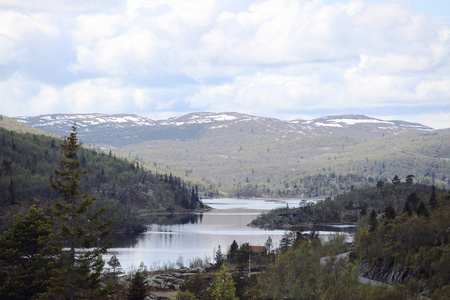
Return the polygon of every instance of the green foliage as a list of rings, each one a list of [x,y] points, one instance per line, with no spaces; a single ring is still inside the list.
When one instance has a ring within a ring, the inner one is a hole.
[[[192,277],[184,281],[184,283],[180,285],[179,290],[182,292],[177,294],[177,299],[181,300],[181,299],[185,300],[190,299],[202,299],[207,287],[206,281],[204,281],[200,273],[197,273]]]
[[[232,244],[230,246],[228,253],[228,257],[230,261],[234,262],[237,257],[237,256],[239,252],[239,246],[235,240],[233,240]]]
[[[129,300],[145,300],[149,293],[145,284],[145,279],[141,273],[140,272],[136,272],[132,279],[131,284],[128,289],[127,292],[126,299]]]
[[[102,220],[105,221],[113,215],[117,215],[112,230],[119,231],[141,231],[145,229],[143,222],[139,217],[139,210],[147,210],[165,212],[169,209],[173,211],[197,209],[203,207],[199,197],[197,187],[189,185],[176,176],[162,174],[155,174],[142,168],[139,163],[135,161],[131,162],[118,158],[113,154],[80,147],[77,154],[81,169],[88,171],[78,182],[80,192],[94,195],[103,206],[108,205],[110,210]],[[0,128],[0,230],[6,229],[12,225],[12,216],[19,212],[26,212],[29,206],[34,203],[47,206],[57,199],[57,195],[48,184],[54,169],[60,168],[60,162],[63,157],[58,145],[66,143],[52,136],[48,136],[10,131]]]
[[[196,298],[195,294],[189,291],[181,291],[181,290],[177,293],[176,298],[176,300],[193,300],[202,299],[197,297]]]
[[[217,276],[214,280],[208,293],[208,299],[215,300],[235,300],[239,299],[235,296],[236,289],[232,277],[228,272],[228,267],[222,266]]]
[[[221,247],[219,244],[218,249],[215,254],[216,267],[220,267],[223,263],[225,259],[225,258],[222,252]]]
[[[373,231],[366,227],[359,230],[355,236],[355,252],[359,260],[366,260],[371,267],[376,264],[385,265],[395,265],[397,269],[410,268],[418,279],[422,279],[428,284],[430,291],[440,293],[441,289],[450,284],[450,275],[449,268],[450,256],[449,233],[448,229],[450,225],[450,202],[444,194],[437,194],[437,198],[441,199],[441,210],[427,210],[425,203],[421,201],[416,212],[411,214],[406,212],[392,219],[384,219]]]
[[[36,299],[40,293],[44,293],[51,283],[51,278],[55,261],[55,255],[59,252],[52,239],[53,229],[53,224],[48,216],[35,206],[31,206],[28,211],[27,215],[20,214],[15,217],[13,226],[0,237],[0,299]]]
[[[321,243],[319,239],[306,237],[301,239],[294,243],[295,246],[289,248],[284,252],[279,255],[275,265],[270,266],[264,274],[259,279],[259,284],[263,291],[269,298],[280,299],[284,297],[295,299],[304,299],[313,298],[318,282],[317,278],[320,258],[323,253],[321,250]]]
[[[416,299],[417,286],[414,282],[389,287],[385,285],[375,286],[360,284],[357,263],[347,262],[335,255],[342,252],[346,247],[344,239],[338,236],[329,243],[322,243],[317,237],[305,235],[299,235],[295,242],[286,252],[280,253],[275,265],[269,265],[265,271],[258,277],[257,291],[259,291],[259,299],[381,299]]]
[[[99,242],[106,238],[110,231],[110,226],[112,219],[106,222],[101,222],[100,217],[106,209],[105,207],[91,213],[87,212],[96,199],[79,191],[79,181],[86,172],[79,169],[80,163],[77,158],[77,150],[81,146],[78,142],[76,126],[73,126],[70,135],[67,139],[67,143],[61,145],[64,151],[64,157],[61,161],[61,170],[54,169],[55,177],[51,182],[51,186],[61,197],[53,204],[53,208],[49,210],[56,221],[56,233],[62,240],[63,246],[68,247],[68,251],[63,251],[59,257],[62,268],[58,270],[58,274],[55,278],[56,288],[59,292],[64,289],[69,299],[97,295],[108,292],[108,288],[101,287],[101,280],[104,263],[101,255],[107,252],[107,246],[100,247]],[[76,251],[77,247],[83,251]],[[55,293],[53,289],[49,294]]]
[[[374,231],[377,227],[378,226],[377,215],[376,211],[373,208],[372,210],[369,217],[369,231]]]
[[[392,205],[391,204],[387,204],[384,209],[384,217],[388,220],[394,219],[396,217],[396,213]]]
[[[198,182],[200,190],[211,196],[234,196],[249,197],[253,196],[280,197],[308,197],[315,194],[332,197],[342,192],[375,184],[377,181],[389,182],[396,174],[403,183],[408,175],[415,174],[414,182],[431,185],[434,181],[438,187],[449,187],[446,177],[450,170],[450,162],[446,159],[450,156],[449,134],[444,132],[376,136],[354,131],[341,134],[327,135],[286,137],[280,138],[279,134],[262,129],[251,132],[251,128],[242,129],[230,127],[225,130],[206,130],[202,136],[182,141],[156,140],[122,147],[116,151],[132,159],[136,157],[149,168],[158,173],[171,173],[187,177],[193,182]]]
[[[278,208],[262,214],[252,221],[251,224],[258,227],[283,228],[287,225],[291,225],[292,227],[323,223],[330,224],[337,223],[364,224],[368,224],[370,216],[366,213],[368,209],[378,211],[384,211],[383,218],[388,213],[387,217],[391,218],[399,212],[403,211],[409,207],[412,212],[417,210],[421,200],[429,198],[432,191],[432,187],[421,184],[409,184],[404,182],[395,185],[390,183],[383,184],[383,187],[369,187],[361,189],[357,189],[337,195],[334,199],[327,198],[314,204],[309,204],[299,203],[299,207],[285,208]],[[442,194],[444,190],[436,189],[435,193]],[[297,215],[291,215],[294,211]]]

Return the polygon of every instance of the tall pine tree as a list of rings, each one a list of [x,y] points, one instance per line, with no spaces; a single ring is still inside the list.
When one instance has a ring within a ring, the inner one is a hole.
[[[109,233],[112,220],[101,222],[100,217],[107,207],[105,207],[93,212],[88,210],[96,199],[80,192],[79,187],[79,181],[86,172],[79,169],[80,163],[77,158],[77,150],[81,146],[77,138],[77,129],[74,125],[66,143],[61,145],[65,155],[61,163],[62,168],[54,171],[55,177],[51,182],[51,186],[60,196],[51,209],[51,214],[55,217],[57,233],[62,239],[63,246],[68,249],[60,256],[61,268],[55,278],[53,287],[49,290],[49,294],[66,294],[68,299],[100,297],[108,292],[110,286],[102,287],[100,283],[104,262],[101,255],[107,251],[107,246],[99,247],[99,241],[105,238]]]

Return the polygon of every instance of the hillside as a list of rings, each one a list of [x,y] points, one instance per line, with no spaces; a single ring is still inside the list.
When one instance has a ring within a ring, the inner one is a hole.
[[[17,132],[22,133],[26,133],[37,134],[46,135],[50,136],[57,137],[57,136],[42,130],[27,125],[17,121],[17,120],[8,117],[0,114],[0,127]]]
[[[353,190],[339,194],[333,199],[328,198],[313,205],[303,205],[298,207],[282,208],[276,209],[264,214],[262,214],[252,221],[250,225],[255,227],[284,229],[292,227],[294,228],[324,224],[354,224],[367,225],[369,222],[369,215],[372,209],[378,212],[384,211],[387,205],[391,206],[396,214],[401,214],[407,200],[412,211],[416,210],[421,200],[428,203],[433,191],[433,187],[428,185],[400,182],[396,184],[379,182],[376,186]],[[438,196],[439,201],[444,202],[446,196],[450,196],[445,190],[435,189],[435,192]]]
[[[363,202],[368,213],[360,221],[354,240],[354,246],[346,248],[342,236],[336,236],[328,243],[324,243],[315,237],[314,231],[306,233],[292,231],[286,233],[280,242],[277,260],[258,276],[259,287],[267,294],[267,298],[312,299],[448,299],[450,284],[449,264],[450,260],[449,233],[450,219],[450,193],[446,191],[419,184],[398,183],[352,191],[342,195],[334,201],[325,201],[320,205],[295,209],[301,214],[323,221],[325,216],[332,217],[331,211],[337,212],[336,217],[342,216],[347,209],[361,210]],[[386,283],[367,285],[367,278]],[[417,204],[415,208],[412,199],[411,194],[417,195]],[[403,210],[407,199],[411,210]],[[282,210],[276,210],[277,219]],[[285,217],[295,219],[295,216]],[[331,250],[335,253],[325,253]]]
[[[79,126],[80,139],[87,145],[111,150],[117,154],[139,162],[156,172],[163,173],[169,172],[198,183],[207,196],[261,196],[296,197],[314,194],[332,196],[357,186],[373,186],[377,180],[389,181],[395,175],[405,178],[410,173],[415,174],[417,182],[428,184],[434,182],[437,186],[449,187],[447,177],[450,172],[450,133],[445,130],[435,130],[420,124],[401,121],[386,121],[360,115],[329,116],[308,121],[300,120],[286,121],[234,113],[202,113],[190,114],[172,119],[155,121],[134,115],[109,115],[97,114],[75,115],[50,115],[34,117],[21,117],[17,119],[36,128],[62,135],[62,128],[75,121]]]
[[[171,211],[190,210],[202,207],[196,188],[187,186],[180,178],[165,174],[155,174],[142,168],[137,162],[131,162],[118,158],[112,154],[85,148],[81,148],[77,154],[83,170],[88,170],[80,182],[80,189],[83,193],[87,192],[98,198],[98,205],[110,205],[109,215],[116,214],[114,229],[122,231],[127,230],[143,230],[143,222],[138,217],[138,211],[166,212]],[[0,161],[1,165],[0,174],[0,204],[1,208],[0,223],[0,230],[11,225],[12,216],[21,211],[26,211],[31,204],[46,206],[52,203],[57,195],[50,187],[49,182],[53,175],[53,170],[60,168],[60,161],[62,157],[62,149],[58,146],[64,141],[54,137],[27,133],[21,133],[5,129],[0,126]]]

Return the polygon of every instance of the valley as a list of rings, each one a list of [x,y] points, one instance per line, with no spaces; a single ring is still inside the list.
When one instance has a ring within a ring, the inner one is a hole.
[[[417,182],[445,187],[449,186],[447,177],[450,172],[450,132],[446,130],[436,130],[420,124],[401,121],[385,121],[361,115],[345,115],[324,117],[312,120],[298,120],[286,121],[235,113],[216,113],[198,112],[171,119],[157,121],[135,115],[67,114],[15,118],[23,123],[57,135],[64,135],[66,128],[75,122],[79,125],[79,136],[86,146],[114,153],[140,163],[154,172],[172,174],[183,177],[199,186],[205,197],[239,196],[244,197],[302,197],[317,194],[324,196],[334,196],[353,187],[373,186],[378,180],[388,181],[397,175],[403,178],[414,173]]]
[[[41,241],[53,231],[51,217],[56,220],[63,215],[39,207],[55,207],[68,194],[60,188],[60,201],[45,181],[53,181],[52,168],[79,165],[86,171],[86,180],[74,183],[76,187],[92,193],[97,199],[80,201],[80,205],[94,204],[89,210],[77,209],[79,224],[93,228],[115,228],[117,243],[103,257],[99,256],[103,246],[99,244],[90,255],[97,255],[89,263],[105,259],[110,267],[88,267],[80,271],[105,270],[104,276],[94,272],[91,276],[101,276],[92,289],[76,288],[83,292],[101,292],[123,298],[140,276],[147,276],[143,289],[158,295],[171,295],[177,299],[211,298],[221,277],[229,278],[227,290],[244,299],[281,298],[316,298],[326,294],[329,299],[344,299],[352,296],[358,299],[398,299],[430,296],[439,299],[448,292],[448,210],[449,132],[400,121],[385,121],[358,115],[325,117],[310,121],[284,121],[232,113],[198,113],[158,122],[131,115],[56,115],[40,116],[33,119],[0,117],[0,140],[3,163],[0,174],[2,215],[0,225],[7,230],[0,238],[0,263],[5,280],[0,280],[0,295],[10,295],[18,290],[32,296],[36,291],[16,288],[23,276],[45,293],[51,294],[58,282],[41,282],[27,268],[39,268],[39,260],[25,258],[32,252],[49,261],[64,259],[63,243],[49,239],[58,255],[49,254]],[[78,150],[74,164],[64,162],[58,142],[65,146],[59,136],[70,142],[62,128],[78,125],[80,139],[86,146]],[[393,288],[360,284],[360,276],[394,284]],[[60,269],[46,263],[46,278],[56,278]],[[215,209],[206,213],[202,198],[218,198],[204,201]],[[18,238],[29,235],[38,248],[28,249],[29,239]],[[346,253],[345,260],[329,259],[324,263],[323,257],[339,257]],[[106,220],[95,219],[100,214],[106,213]],[[203,273],[186,275],[192,269]],[[60,237],[69,235],[57,232]]]

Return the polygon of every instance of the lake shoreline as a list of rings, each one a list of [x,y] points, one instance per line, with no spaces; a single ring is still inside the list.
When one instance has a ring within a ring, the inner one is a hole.
[[[309,230],[313,229],[315,227],[331,227],[340,226],[351,227],[355,227],[358,225],[355,223],[316,223],[316,224],[309,222],[304,222],[306,223],[294,224],[290,224],[286,223],[280,224],[275,224],[268,223],[260,225],[250,223],[246,226],[248,226],[252,228],[257,228],[267,230],[284,230],[305,231],[302,229],[307,228],[308,231]]]

